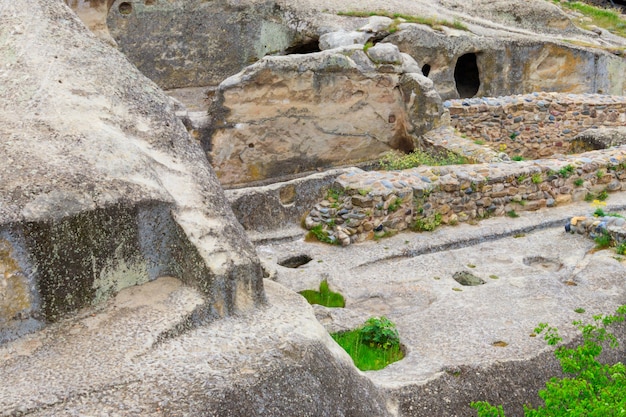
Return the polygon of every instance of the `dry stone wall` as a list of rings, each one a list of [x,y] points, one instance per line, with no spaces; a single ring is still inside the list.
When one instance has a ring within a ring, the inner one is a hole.
[[[581,94],[534,93],[530,94],[496,98],[480,98],[445,101],[444,106],[449,110],[451,125],[470,140],[482,143],[496,151],[505,152],[512,156],[521,156],[526,159],[545,158],[555,154],[567,154],[580,151],[573,139],[587,129],[626,126],[626,97],[601,95]]]
[[[505,154],[477,145],[468,138],[464,138],[449,128],[439,128],[424,136],[436,146],[469,156],[469,160],[485,162],[476,164],[433,167],[423,166],[403,171],[371,172],[356,170],[339,176],[324,200],[315,205],[305,219],[305,227],[320,240],[344,245],[393,234],[408,228],[420,231],[432,230],[439,225],[474,221],[491,216],[515,215],[519,212],[566,204],[573,201],[604,199],[612,192],[623,190],[626,185],[626,146],[572,155],[518,162],[506,161]],[[578,131],[602,124],[623,125],[626,118],[624,97],[535,94],[526,96],[446,102],[452,117],[462,115],[454,119],[463,131],[474,132],[472,123],[476,123],[478,132],[494,135],[491,141],[502,148],[512,147],[510,137],[501,138],[508,126],[537,125],[538,134],[523,133],[518,136],[528,138],[529,149],[535,149],[535,145],[562,148],[555,143],[539,141],[540,135],[554,135],[565,144],[562,121],[568,120]],[[498,117],[491,117],[490,108]],[[514,117],[512,108],[520,113]]]

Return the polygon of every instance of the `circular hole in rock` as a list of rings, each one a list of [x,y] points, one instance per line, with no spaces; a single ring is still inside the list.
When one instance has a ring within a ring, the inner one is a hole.
[[[120,14],[127,15],[131,13],[132,11],[132,7],[131,3],[127,2],[122,2],[119,6],[118,11],[119,9]]]
[[[298,255],[286,259],[282,261],[278,262],[278,264],[284,267],[291,268],[297,268],[304,265],[308,263],[313,259],[307,255]]]
[[[548,258],[541,256],[533,256],[531,257],[527,257],[523,259],[523,263],[528,266],[530,266],[547,271],[555,272],[560,270],[564,265],[557,259]]]
[[[476,286],[485,284],[484,280],[467,271],[459,271],[453,274],[453,279],[463,286]]]

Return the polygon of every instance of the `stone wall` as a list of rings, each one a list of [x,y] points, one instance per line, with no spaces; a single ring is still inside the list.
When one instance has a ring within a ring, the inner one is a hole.
[[[520,156],[526,159],[544,158],[557,154],[567,154],[581,151],[572,140],[579,134],[588,129],[626,126],[626,97],[620,96],[559,94],[555,93],[535,93],[524,95],[496,98],[481,98],[445,101],[444,106],[449,109],[451,124],[462,136],[491,148],[497,152],[505,152],[510,156]]]
[[[440,224],[452,224],[475,221],[491,216],[515,215],[519,212],[566,204],[570,202],[606,198],[610,192],[623,190],[626,186],[626,146],[608,150],[588,152],[580,155],[547,160],[433,167],[425,166],[402,171],[374,172],[352,172],[338,177],[327,197],[313,208],[305,219],[306,228],[323,240],[344,245],[389,235],[408,228],[416,230],[432,230]]]

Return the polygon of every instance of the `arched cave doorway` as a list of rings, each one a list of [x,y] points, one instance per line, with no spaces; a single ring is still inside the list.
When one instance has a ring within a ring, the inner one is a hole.
[[[431,69],[431,65],[429,64],[425,64],[422,68],[422,72],[425,77],[428,77],[429,74]]]
[[[457,91],[461,99],[462,98],[469,98],[475,96],[479,89],[480,85],[480,76],[477,64],[477,55],[474,53],[468,53],[458,58],[455,69],[454,76]]]

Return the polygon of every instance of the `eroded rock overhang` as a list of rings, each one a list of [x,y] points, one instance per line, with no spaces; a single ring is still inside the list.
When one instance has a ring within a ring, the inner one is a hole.
[[[241,226],[237,223],[204,154],[175,115],[173,102],[153,83],[144,77],[118,52],[93,37],[62,0],[3,4],[0,29],[0,91],[0,150],[6,161],[0,169],[0,265],[3,296],[0,303],[0,341],[12,338],[114,294],[119,289],[168,274],[200,289],[207,298],[205,318],[217,317],[254,306],[263,299],[262,276],[256,255]]]

